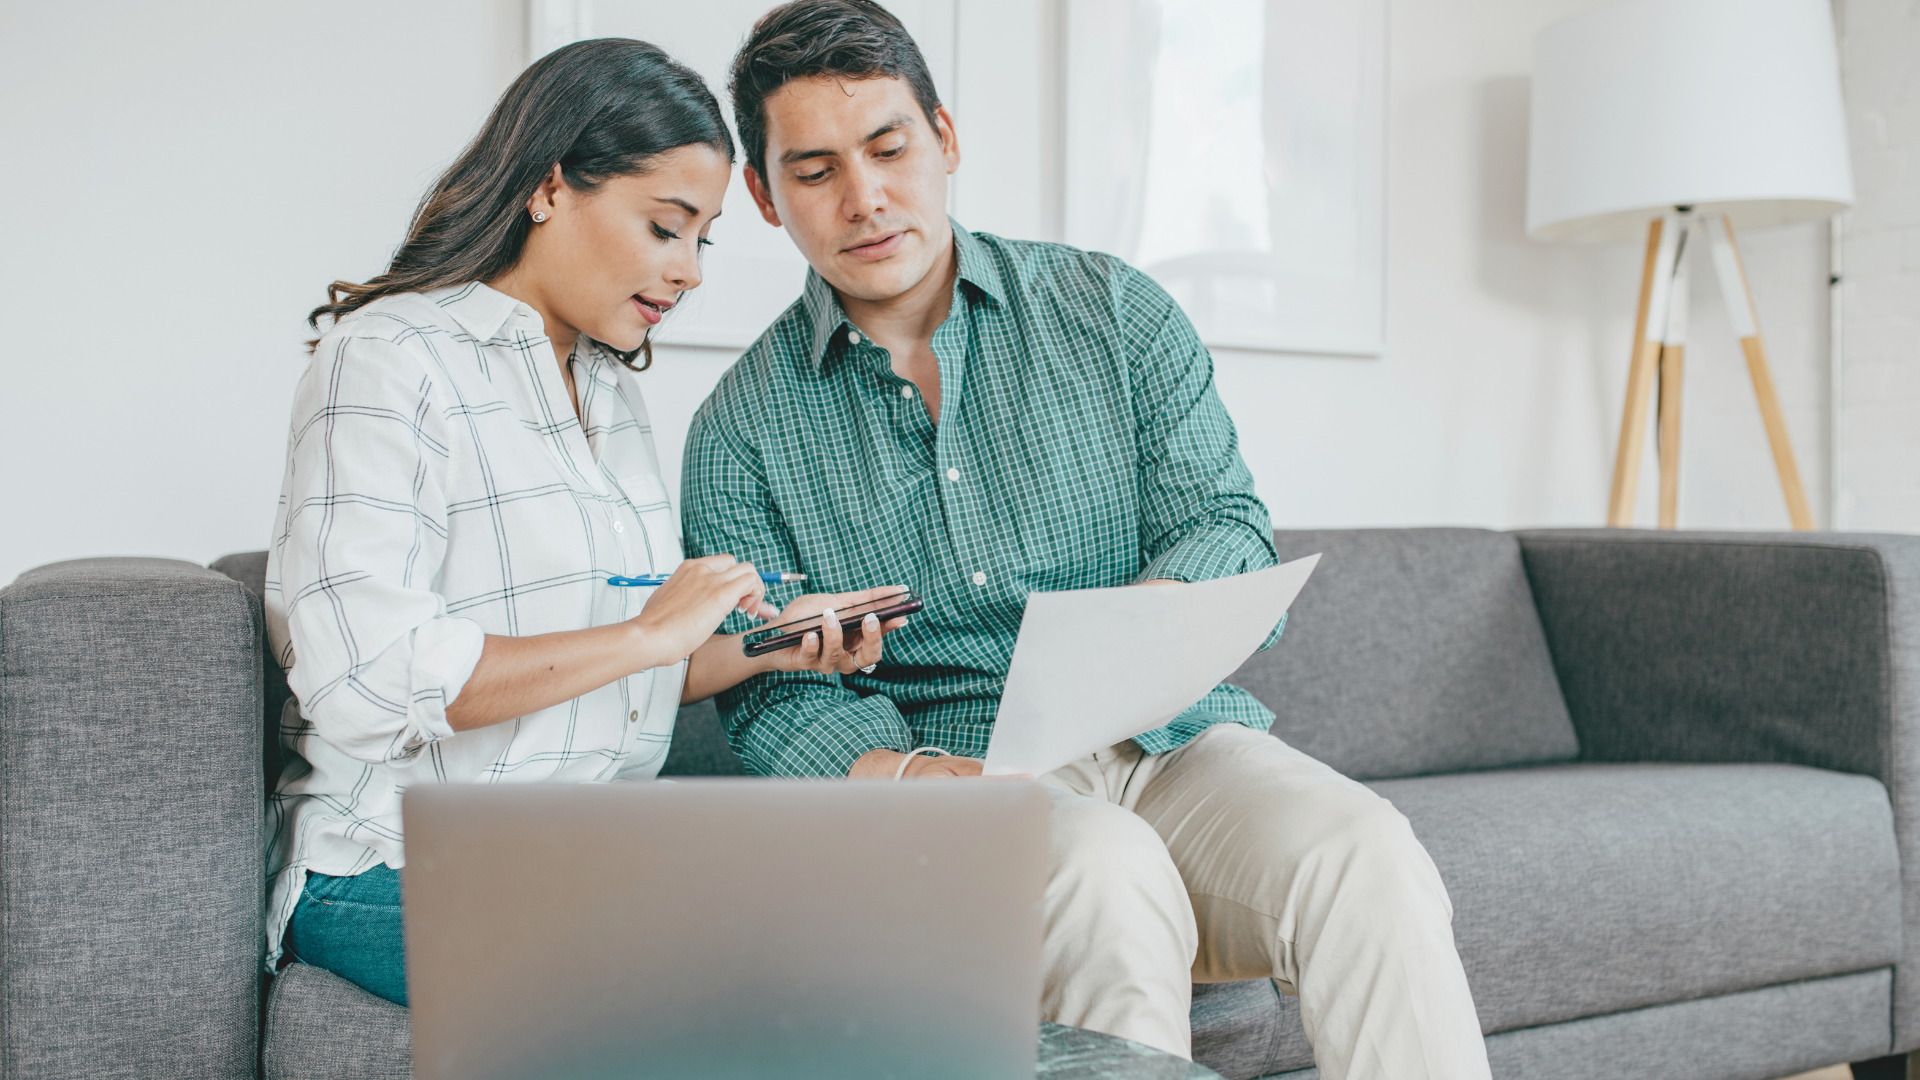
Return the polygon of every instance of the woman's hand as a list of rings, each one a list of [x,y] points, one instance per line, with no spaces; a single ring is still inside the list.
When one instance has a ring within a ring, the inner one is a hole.
[[[829,615],[820,631],[807,634],[800,645],[766,655],[772,670],[791,671],[810,670],[830,674],[847,674],[878,663],[882,655],[882,637],[886,634],[907,624],[904,616],[883,623],[869,614],[855,631],[843,633],[838,615]],[[901,586],[884,586],[853,592],[834,594],[806,594],[795,599],[772,622],[787,623],[833,613],[904,591]]]
[[[681,661],[708,642],[726,616],[736,609],[763,619],[779,613],[762,601],[765,588],[752,564],[738,561],[729,554],[718,554],[682,562],[666,583],[658,587],[647,601],[641,614],[631,621],[641,634],[641,646],[646,660],[641,669],[667,666]]]
[[[682,705],[701,700],[764,672],[813,670],[828,674],[848,674],[881,660],[883,635],[907,624],[904,616],[882,623],[876,618],[864,619],[859,629],[843,634],[837,617],[828,618],[821,629],[807,634],[800,645],[750,658],[744,655],[741,635],[712,637],[692,655],[682,693]],[[783,611],[775,612],[763,603],[754,614],[777,624],[799,621],[854,607],[904,590],[899,585],[838,594],[806,594],[795,599]]]

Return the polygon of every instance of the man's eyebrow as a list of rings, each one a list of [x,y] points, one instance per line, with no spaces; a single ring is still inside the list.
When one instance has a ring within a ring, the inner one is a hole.
[[[872,142],[891,132],[913,124],[913,118],[904,114],[897,114],[884,124],[868,135],[865,142]]]
[[[790,150],[783,153],[778,160],[781,165],[789,165],[808,159],[837,155],[837,151],[822,149],[812,150]],[[912,124],[913,117],[903,114],[897,114],[867,136],[863,142],[871,142],[889,133]]]

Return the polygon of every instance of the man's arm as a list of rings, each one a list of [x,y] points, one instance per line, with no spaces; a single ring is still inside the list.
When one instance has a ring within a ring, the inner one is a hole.
[[[768,672],[718,694],[717,705],[733,746],[750,773],[761,775],[846,776],[868,752],[912,750],[910,732],[891,699],[883,695],[858,696],[836,677],[815,672]],[[735,404],[742,391],[730,377],[698,412],[689,431],[682,483],[682,510],[686,552],[689,558],[724,552],[761,567],[805,569],[773,500],[757,453],[743,434],[744,410]],[[789,602],[802,586],[770,586],[769,600],[779,606]],[[721,628],[721,633],[738,633],[753,628],[745,617],[735,614]]]
[[[1138,425],[1141,580],[1202,581],[1263,569],[1277,564],[1269,513],[1254,491],[1253,479],[1238,451],[1237,432],[1215,390],[1212,359],[1179,307],[1166,300],[1141,303],[1134,309],[1166,313],[1142,349],[1134,350],[1131,362]],[[1142,279],[1132,286],[1164,298],[1158,287]],[[1284,617],[1265,644],[1272,645],[1284,623]]]

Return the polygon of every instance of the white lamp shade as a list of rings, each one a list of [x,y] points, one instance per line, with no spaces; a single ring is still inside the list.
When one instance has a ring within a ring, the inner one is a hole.
[[[1676,206],[1729,214],[1736,228],[1765,227],[1830,215],[1852,204],[1853,194],[1830,0],[1623,0],[1563,19],[1539,33],[1534,54],[1527,218],[1528,232],[1537,239],[1606,241],[1644,237],[1648,219]]]

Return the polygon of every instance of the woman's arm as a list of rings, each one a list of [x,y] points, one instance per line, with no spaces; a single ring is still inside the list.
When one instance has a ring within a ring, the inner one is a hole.
[[[671,665],[694,654],[728,613],[738,608],[769,616],[774,612],[759,600],[765,589],[752,565],[735,561],[731,555],[717,555],[683,562],[667,582],[653,593],[639,617],[603,627],[523,637],[487,635],[479,662],[446,712],[447,724],[457,731],[489,726],[559,704],[644,669]]]
[[[447,722],[456,732],[478,728],[527,715],[577,697],[646,668],[644,634],[637,619],[599,627],[524,637],[486,635],[480,659],[456,699],[446,709]]]
[[[445,715],[456,732],[493,725],[562,703],[637,672],[690,659],[682,704],[701,700],[763,671],[800,669],[847,673],[880,661],[882,634],[905,624],[905,619],[890,620],[883,628],[873,619],[853,634],[843,635],[837,620],[828,620],[822,634],[809,634],[802,646],[754,658],[745,657],[740,635],[711,634],[727,613],[738,608],[789,622],[844,608],[899,590],[884,588],[844,594],[808,594],[777,613],[759,600],[764,590],[752,565],[719,554],[685,563],[655,592],[638,618],[606,626],[523,637],[486,635],[481,658]]]

